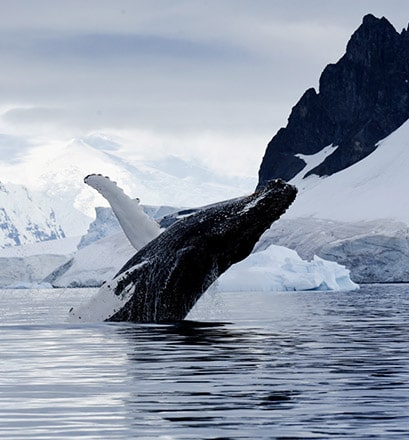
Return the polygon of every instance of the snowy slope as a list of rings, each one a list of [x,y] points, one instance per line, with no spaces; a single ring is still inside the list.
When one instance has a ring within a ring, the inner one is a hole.
[[[354,165],[328,177],[320,178],[314,175],[302,180],[296,177],[292,180],[300,190],[295,202],[285,215],[285,218],[307,217],[311,216],[342,221],[355,221],[388,218],[404,222],[409,225],[409,173],[409,120],[397,130],[379,143],[378,148],[370,155]],[[312,157],[304,156],[303,159],[306,163],[306,168],[310,166],[309,159],[316,159]],[[321,157],[322,159],[327,155],[323,153]]]

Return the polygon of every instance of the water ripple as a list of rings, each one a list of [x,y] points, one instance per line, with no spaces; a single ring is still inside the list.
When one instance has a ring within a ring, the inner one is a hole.
[[[256,293],[224,295],[216,315],[210,303],[198,305],[197,320],[172,325],[94,324],[75,325],[64,323],[67,310],[84,295],[93,292],[74,291],[0,291],[0,308],[2,315],[0,326],[1,371],[0,380],[0,439],[50,439],[73,438],[96,439],[321,439],[407,439],[409,435],[409,286],[395,286],[366,286],[358,293]]]

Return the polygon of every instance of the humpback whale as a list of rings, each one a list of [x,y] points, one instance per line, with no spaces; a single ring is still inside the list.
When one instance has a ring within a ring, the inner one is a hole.
[[[112,280],[104,283],[96,297],[115,306],[105,321],[153,322],[163,323],[183,320],[200,297],[215,280],[232,265],[247,257],[264,231],[285,212],[294,200],[297,192],[295,187],[277,179],[250,195],[218,203],[197,211],[177,221],[137,252],[119,271]],[[81,319],[80,313],[73,311],[72,314]]]

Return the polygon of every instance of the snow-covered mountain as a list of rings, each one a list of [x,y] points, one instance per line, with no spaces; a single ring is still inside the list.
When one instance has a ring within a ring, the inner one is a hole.
[[[26,243],[65,236],[80,236],[85,233],[94,215],[94,209],[98,206],[107,206],[105,199],[84,183],[84,177],[92,173],[100,173],[108,176],[119,184],[132,198],[139,198],[144,205],[159,206],[168,205],[178,207],[203,205],[241,195],[250,191],[255,181],[252,179],[221,176],[197,164],[172,156],[155,161],[132,160],[121,156],[120,145],[116,143],[114,152],[107,136],[94,135],[87,137],[74,139],[66,144],[42,145],[32,149],[21,162],[10,164],[0,163],[0,172],[15,184],[7,184],[7,192],[3,193],[4,197],[0,199],[1,217],[3,233],[0,237],[0,247],[22,243]],[[36,196],[35,203],[30,203],[29,197],[34,198],[33,192]],[[18,235],[22,229],[33,232]],[[7,209],[12,206],[19,208]],[[157,208],[151,208],[152,213]]]
[[[42,170],[36,171],[37,177],[31,180],[32,185],[37,189],[47,194],[54,201],[60,198],[65,204],[69,200],[73,201],[74,207],[82,213],[92,216],[94,207],[103,204],[107,206],[103,198],[85,185],[83,181],[84,177],[90,174],[97,173],[108,176],[119,184],[131,197],[140,199],[142,204],[181,206],[201,205],[222,200],[249,190],[249,183],[216,174],[199,166],[171,156],[168,160],[173,166],[167,171],[163,159],[157,161],[132,160],[127,157],[121,157],[120,152],[104,151],[94,146],[97,140],[93,137],[93,145],[88,144],[87,139],[75,139],[62,147],[41,166]]]
[[[4,184],[0,182],[0,246],[4,247],[28,244],[33,242],[50,240],[64,238],[64,232],[57,220],[53,209],[47,198],[30,191],[25,186],[10,184]]]
[[[346,54],[336,63],[326,67],[320,79],[320,89],[314,105],[306,103],[303,97],[292,110],[287,128],[280,130],[269,144],[260,169],[260,185],[266,178],[287,177],[289,182],[297,186],[299,193],[295,202],[284,218],[312,217],[342,221],[356,221],[382,219],[391,219],[409,224],[409,202],[405,196],[409,191],[409,70],[409,32],[404,29],[400,35],[385,18],[378,19],[368,14],[348,44]],[[363,151],[363,144],[367,146],[368,150]]]

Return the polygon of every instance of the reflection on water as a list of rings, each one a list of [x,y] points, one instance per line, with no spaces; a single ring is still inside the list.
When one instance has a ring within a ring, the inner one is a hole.
[[[0,439],[47,439],[70,438],[101,439],[304,439],[312,438],[377,439],[409,439],[409,286],[393,286],[364,286],[359,293],[250,293],[225,294],[217,303],[217,314],[211,298],[198,305],[192,316],[195,320],[172,325],[99,324],[75,325],[64,323],[67,310],[89,292],[72,290],[56,291],[0,291],[0,339],[1,361],[0,388]]]

